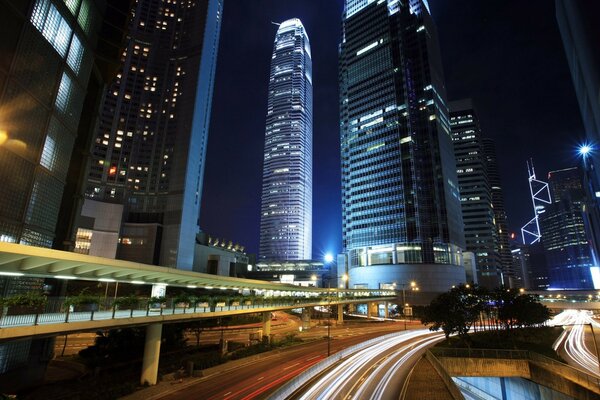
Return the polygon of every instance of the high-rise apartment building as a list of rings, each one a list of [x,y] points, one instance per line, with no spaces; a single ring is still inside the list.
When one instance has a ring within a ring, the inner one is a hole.
[[[464,245],[463,226],[441,60],[436,29],[426,3],[421,0],[397,1],[346,0],[343,16],[343,28],[339,62],[342,183],[343,241],[351,287],[390,287],[416,281],[422,291],[432,293],[445,291],[452,285],[466,280],[461,255]]]
[[[450,121],[453,139],[464,226],[466,249],[474,253],[476,258],[478,280],[479,284],[492,289],[498,287],[502,284],[502,268],[500,260],[497,232],[486,158],[484,151],[483,136],[475,109],[470,99],[464,99],[450,103]]]
[[[590,236],[589,214],[586,205],[588,201],[584,186],[584,178],[582,169],[577,167],[548,172],[548,180],[552,201],[540,218],[540,225],[542,233],[542,241],[546,254],[548,273],[549,287],[555,289],[595,289],[594,278],[600,283],[594,248]]]
[[[117,0],[0,0],[0,25],[3,29],[0,44],[0,208],[0,241],[51,248],[57,241],[62,200],[73,167],[71,161],[74,148],[89,137],[88,124],[93,124],[101,90],[108,79],[111,61],[116,61],[125,19],[122,13],[126,12],[128,2]],[[52,338],[20,341],[0,345],[0,392],[8,393],[43,382],[47,362],[52,358],[54,340]],[[0,296],[5,297],[31,290],[50,290],[50,285],[43,285],[42,279],[20,277],[10,278],[3,276],[0,280]]]
[[[309,38],[304,27],[299,19],[293,18],[280,24],[275,37],[271,65],[266,123],[261,207],[260,240],[259,256],[261,260],[310,260],[312,255],[312,131],[313,109],[312,62]]]
[[[199,216],[205,158],[220,29],[223,10],[223,0],[193,0],[178,2],[166,2],[162,0],[135,1],[130,12],[130,20],[119,72],[105,94],[100,121],[93,146],[85,193],[86,200],[123,205],[117,258],[192,270],[196,235],[199,230]],[[92,205],[85,208],[91,213],[82,216],[78,221],[74,250],[84,252],[94,240],[95,224],[93,216],[97,212],[102,217],[105,207]],[[119,224],[112,224],[109,229],[119,231]]]

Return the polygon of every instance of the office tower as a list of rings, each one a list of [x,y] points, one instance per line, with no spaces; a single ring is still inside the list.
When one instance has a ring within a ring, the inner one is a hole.
[[[555,289],[594,289],[592,271],[597,269],[592,243],[589,239],[589,215],[586,209],[587,198],[585,193],[582,168],[576,167],[549,172],[548,179],[552,200],[552,204],[546,207],[546,212],[540,216],[540,226],[542,233],[542,242],[545,249],[548,268],[549,287]]]
[[[212,95],[223,6],[223,0],[193,0],[182,2],[165,2],[161,0],[136,1],[133,6],[119,72],[106,91],[100,121],[93,146],[85,193],[86,201],[93,201],[77,223],[75,248],[82,252],[93,243],[98,220],[104,217],[106,207],[93,202],[118,204],[124,206],[116,258],[192,270],[196,235],[199,230],[199,214]],[[118,224],[110,224],[111,231],[119,230]]]
[[[490,289],[498,287],[502,284],[502,268],[498,248],[498,240],[487,165],[484,151],[483,136],[475,109],[470,99],[464,99],[450,103],[450,123],[452,132],[464,226],[466,250],[473,252],[476,258],[477,272],[479,284]]]
[[[98,88],[104,85],[108,74],[110,61],[119,57],[111,47],[113,38],[119,43],[124,19],[120,13],[126,13],[127,2],[116,0],[101,1],[85,0],[3,0],[0,16],[2,35],[0,42],[0,151],[0,241],[51,248],[56,240],[61,203],[70,171],[70,162],[74,147],[90,133],[86,127],[95,110],[83,107],[99,103]],[[38,339],[0,345],[0,393],[10,393],[28,386],[42,383],[46,365],[52,357],[54,339]],[[41,279],[3,277],[0,281],[0,296],[5,297],[31,290],[49,289]]]
[[[483,137],[482,141],[484,154],[486,161],[487,175],[490,188],[492,205],[494,214],[496,235],[496,250],[500,258],[501,269],[503,276],[503,282],[505,286],[514,287],[524,287],[523,282],[524,278],[520,268],[513,268],[513,258],[510,247],[507,217],[504,201],[504,197],[500,175],[495,144],[493,140],[489,138]]]
[[[265,137],[261,211],[259,260],[310,260],[312,253],[312,125],[313,113],[312,64],[309,38],[300,20],[293,18],[280,24],[275,37],[271,64]]]
[[[442,68],[436,29],[427,7],[421,0],[411,2],[394,0],[380,1],[346,0],[343,18],[343,28],[339,59],[343,233],[343,244],[346,255],[351,287],[390,287],[416,280],[422,291],[432,293],[446,291],[451,285],[466,281],[461,258],[464,239],[456,170],[451,138]]]
[[[580,108],[588,142],[600,146],[600,102],[598,98],[600,91],[600,45],[598,41],[600,34],[600,24],[598,24],[598,15],[600,15],[600,2],[593,0],[555,0],[556,16],[572,78]],[[596,166],[600,166],[600,151],[596,151],[590,154]],[[596,168],[594,191],[600,190],[598,186],[600,169]]]

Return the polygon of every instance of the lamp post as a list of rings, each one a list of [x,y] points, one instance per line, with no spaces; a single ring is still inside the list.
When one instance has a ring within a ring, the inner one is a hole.
[[[336,287],[337,285],[337,279],[340,278],[338,274],[332,274],[330,265],[329,269],[328,282],[328,309],[327,332],[327,356],[329,357],[331,353],[331,280],[335,278],[336,280]],[[324,255],[324,260],[326,264],[333,264],[334,259],[333,255],[329,253]],[[344,287],[346,286],[349,278],[347,274],[343,274],[341,277]]]
[[[399,283],[402,287],[403,310],[404,322],[404,330],[407,330],[407,325],[406,321],[405,308],[409,306],[406,302],[406,299],[405,286],[410,285],[411,290],[415,290],[418,291],[419,289],[415,281],[412,281],[408,283]],[[393,285],[394,287],[397,285],[394,281]]]

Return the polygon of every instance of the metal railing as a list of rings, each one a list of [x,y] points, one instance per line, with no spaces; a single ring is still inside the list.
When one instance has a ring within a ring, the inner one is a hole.
[[[330,305],[326,299],[316,298],[280,299],[276,297],[264,299],[255,299],[251,302],[243,299],[238,302],[212,300],[208,302],[198,302],[193,304],[178,302],[174,299],[167,299],[162,303],[148,299],[140,298],[137,303],[124,306],[119,304],[120,299],[109,298],[90,305],[69,305],[66,297],[47,298],[46,304],[42,307],[7,306],[1,307],[0,328],[31,326],[46,324],[54,324],[74,322],[91,321],[173,315],[196,314],[209,314],[215,312],[240,311],[247,310],[249,314],[254,310],[268,311],[283,308],[303,307],[317,305]],[[357,302],[361,300],[368,301],[374,301],[380,297],[364,297],[364,299],[349,298],[336,300],[336,304],[346,301]]]

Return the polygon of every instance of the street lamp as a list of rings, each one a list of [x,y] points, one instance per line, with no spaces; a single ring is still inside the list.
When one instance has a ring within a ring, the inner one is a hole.
[[[402,287],[403,310],[404,320],[404,330],[407,330],[406,317],[404,314],[406,307],[408,307],[408,303],[406,303],[406,299],[405,288],[408,285],[410,285],[411,290],[416,291],[420,290],[418,289],[416,281],[412,281],[408,283],[399,283]],[[395,286],[396,288],[397,284],[395,281],[393,284],[394,288]]]

